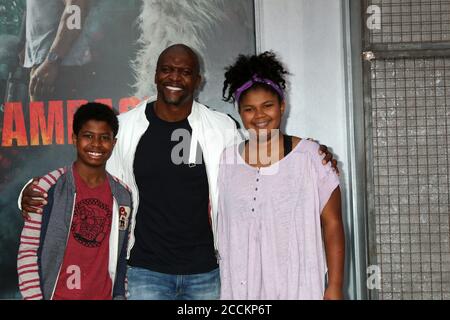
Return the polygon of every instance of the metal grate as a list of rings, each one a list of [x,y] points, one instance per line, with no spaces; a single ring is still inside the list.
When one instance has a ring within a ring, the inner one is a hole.
[[[368,0],[368,5],[377,5],[381,10],[381,29],[374,29],[369,32],[370,36],[370,43],[375,44],[402,43],[419,42],[431,42],[450,41],[450,0]]]
[[[450,234],[449,230],[450,180],[450,58],[429,58],[427,59],[391,59],[374,61],[371,65],[372,124],[373,160],[373,179],[375,186],[375,206],[377,262],[382,271],[382,285],[378,295],[382,299],[450,299]]]

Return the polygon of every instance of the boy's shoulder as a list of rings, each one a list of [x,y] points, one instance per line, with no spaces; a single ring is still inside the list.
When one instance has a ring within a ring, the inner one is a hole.
[[[117,202],[119,206],[119,212],[121,221],[126,218],[130,216],[132,209],[132,204],[133,202],[131,189],[123,182],[118,178],[108,173],[110,180],[112,189],[111,190],[113,196]],[[122,228],[126,229],[126,225]]]
[[[115,176],[107,172],[110,177],[116,182],[118,186],[123,188],[125,191],[131,195],[131,191],[130,187],[121,180]]]
[[[43,176],[39,179],[38,184],[34,187],[40,191],[47,192],[56,184],[59,179],[67,173],[68,169],[67,167],[63,167],[52,171]]]

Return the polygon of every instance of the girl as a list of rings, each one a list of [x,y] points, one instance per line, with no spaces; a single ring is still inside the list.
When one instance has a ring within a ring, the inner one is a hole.
[[[222,299],[343,299],[344,237],[342,220],[339,181],[330,164],[324,166],[318,151],[319,145],[314,142],[280,133],[280,125],[285,109],[285,77],[288,73],[272,52],[266,52],[256,56],[239,56],[235,64],[227,68],[223,91],[224,100],[236,102],[243,123],[248,132],[248,140],[223,152],[219,176],[219,245]]]

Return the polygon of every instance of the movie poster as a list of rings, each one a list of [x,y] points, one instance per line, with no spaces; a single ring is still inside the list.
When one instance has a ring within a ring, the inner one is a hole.
[[[153,80],[156,61],[160,52],[170,44],[185,43],[195,48],[202,58],[202,70],[205,81],[200,92],[198,100],[214,109],[237,116],[231,105],[221,101],[224,68],[240,54],[255,53],[254,5],[252,0],[91,0],[78,37],[71,44],[69,52],[64,58],[52,85],[41,84],[30,87],[30,78],[40,74],[39,66],[55,40],[56,32],[46,32],[54,29],[66,9],[64,0],[0,0],[0,216],[0,298],[18,298],[16,260],[20,233],[23,223],[17,205],[17,197],[23,185],[30,179],[71,163],[76,155],[70,140],[73,115],[79,105],[94,100],[108,104],[120,113],[128,111],[144,98],[156,94]],[[76,8],[69,8],[74,17],[71,21],[76,27]]]

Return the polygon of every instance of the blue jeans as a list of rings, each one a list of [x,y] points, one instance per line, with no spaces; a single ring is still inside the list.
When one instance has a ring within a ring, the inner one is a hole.
[[[220,296],[220,276],[219,267],[210,272],[190,275],[174,275],[155,272],[147,269],[134,267],[129,266],[127,274],[128,280],[128,287],[129,295],[128,299],[133,300],[218,300]]]

